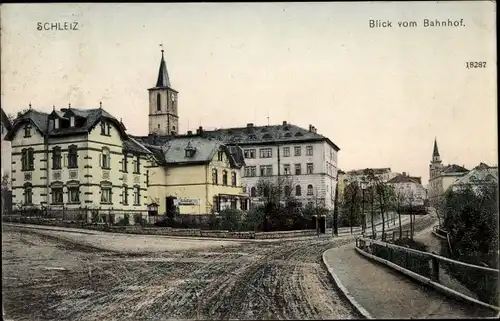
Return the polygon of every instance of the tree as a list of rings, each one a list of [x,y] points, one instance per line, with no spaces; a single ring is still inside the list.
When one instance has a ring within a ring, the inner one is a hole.
[[[353,231],[353,226],[355,221],[358,221],[360,202],[360,185],[356,182],[352,182],[345,188],[344,197],[345,202],[344,203],[344,212],[350,213],[348,218],[350,228],[351,230],[351,235]]]
[[[398,215],[399,225],[399,231],[400,239],[402,236],[402,226],[401,219],[402,209],[406,198],[404,189],[402,188],[395,187],[393,190],[393,203],[396,211]]]
[[[30,109],[23,109],[17,113],[17,115],[12,114],[12,113],[7,114],[7,117],[12,124],[17,118],[22,116],[27,113]]]
[[[332,236],[334,235],[338,236],[338,208],[339,204],[338,197],[338,182],[336,183],[335,192],[334,209],[333,213],[332,228]]]
[[[9,173],[4,173],[2,177],[1,186],[1,202],[2,206],[1,210],[3,214],[6,209],[8,201],[7,197],[8,198],[10,194],[10,185],[11,183]]]

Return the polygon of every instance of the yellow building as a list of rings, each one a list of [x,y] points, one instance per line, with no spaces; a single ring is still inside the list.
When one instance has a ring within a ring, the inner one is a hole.
[[[152,153],[127,135],[125,127],[121,122],[101,108],[87,109],[64,108],[59,111],[53,110],[50,114],[34,110],[30,107],[28,111],[16,119],[5,139],[11,142],[12,150],[12,179],[13,201],[15,207],[48,207],[53,210],[65,208],[69,210],[84,209],[119,212],[122,216],[126,213],[146,213],[148,200],[146,162],[152,158]]]
[[[216,140],[191,135],[167,137],[165,142],[154,144],[154,136],[136,138],[154,154],[156,160],[150,163],[149,169],[148,193],[150,198],[149,202],[159,204],[159,214],[170,213],[177,211],[181,214],[206,214],[215,213],[227,208],[246,210],[249,206],[247,194],[243,192],[240,174],[240,169],[244,165],[243,152],[239,147],[228,147]]]

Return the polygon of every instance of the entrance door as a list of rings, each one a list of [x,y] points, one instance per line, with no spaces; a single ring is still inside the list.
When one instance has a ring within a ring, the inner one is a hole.
[[[176,208],[175,209],[174,201],[175,197],[169,196],[170,197],[166,197],[166,213],[168,217],[172,218],[175,216],[175,212]]]
[[[326,217],[324,216],[320,216],[319,219],[319,227],[320,233],[325,234],[326,232]]]

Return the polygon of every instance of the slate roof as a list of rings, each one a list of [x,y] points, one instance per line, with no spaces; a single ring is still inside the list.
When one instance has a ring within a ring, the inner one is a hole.
[[[6,129],[8,131],[10,131],[12,127],[12,125],[8,117],[4,111],[2,107],[1,109],[0,107],[1,113],[0,115],[2,124]]]
[[[341,149],[328,138],[313,131],[307,130],[298,126],[286,123],[281,125],[259,126],[251,126],[230,128],[220,129],[212,131],[203,131],[202,135],[206,137],[210,137],[221,141],[229,145],[251,145],[275,143],[287,143],[302,142],[325,141],[337,151]]]
[[[418,178],[400,174],[395,177],[387,181],[387,183],[412,183],[421,184]]]
[[[101,119],[105,119],[115,124],[118,128],[123,138],[127,138],[123,124],[110,114],[101,108],[89,109],[64,108],[59,111],[53,110],[50,114],[32,109],[30,109],[15,119],[12,130],[6,135],[11,138],[12,136],[21,124],[27,121],[31,122],[42,135],[48,134],[50,137],[63,136],[85,133],[93,129]],[[54,128],[54,123],[49,120],[59,118],[61,126],[59,129]],[[71,115],[75,115],[75,127],[69,127],[69,119]]]
[[[374,175],[378,175],[391,172],[391,168],[368,168],[369,171],[370,170],[374,171]],[[365,170],[367,170],[367,169],[360,169],[356,170],[352,170],[347,172],[346,174],[351,175],[363,175],[365,174]]]
[[[183,137],[171,137],[165,144],[160,147],[156,146],[146,145],[152,152],[154,156],[163,160],[165,165],[179,165],[202,164],[211,162],[216,152],[220,150],[225,152],[228,157],[232,167],[241,167],[244,163],[244,160],[242,164],[238,159],[238,155],[242,156],[242,150],[236,147],[231,148],[226,146],[221,142],[213,139],[196,136],[185,136]],[[186,154],[186,148],[190,148],[194,150],[194,154],[189,158]]]
[[[469,170],[461,166],[454,164],[449,165],[445,166],[442,172],[443,173],[465,173],[469,171]]]

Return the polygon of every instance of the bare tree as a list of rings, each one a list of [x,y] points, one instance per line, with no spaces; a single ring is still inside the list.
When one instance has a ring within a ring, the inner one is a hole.
[[[396,212],[398,216],[399,224],[399,231],[400,239],[402,236],[402,227],[401,216],[405,201],[406,197],[406,194],[403,188],[398,188],[398,186],[395,186],[393,190],[393,202]]]
[[[414,191],[410,190],[406,192],[405,197],[405,202],[406,206],[405,206],[409,212],[410,216],[410,238],[413,239],[414,233],[415,217],[413,213],[414,212],[414,208],[413,207],[415,198]]]

